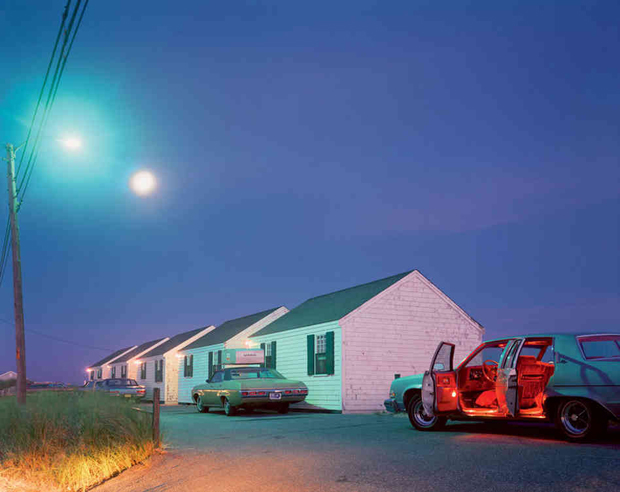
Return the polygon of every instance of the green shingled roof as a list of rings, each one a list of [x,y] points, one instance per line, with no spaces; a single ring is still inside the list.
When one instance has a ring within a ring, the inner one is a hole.
[[[92,368],[102,366],[111,360],[123,353],[132,348],[134,346],[131,346],[118,350],[88,367]]]
[[[317,297],[311,298],[251,336],[254,337],[271,334],[338,320],[342,318],[413,271],[409,271],[400,274]]]
[[[187,350],[207,346],[223,343],[280,308],[274,308],[268,310],[247,316],[227,321],[222,324],[194,342],[183,348],[183,350]]]
[[[150,357],[164,354],[201,332],[205,327],[181,333],[171,338],[167,341],[151,350],[143,355],[142,357]]]
[[[143,343],[128,353],[113,362],[113,364],[125,362],[129,360],[162,340],[163,338],[158,339]]]

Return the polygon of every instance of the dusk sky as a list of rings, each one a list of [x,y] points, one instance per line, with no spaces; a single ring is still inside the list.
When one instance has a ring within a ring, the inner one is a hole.
[[[36,168],[20,213],[28,378],[81,383],[85,367],[116,349],[282,305],[291,309],[308,298],[413,269],[423,273],[487,329],[485,337],[546,331],[619,330],[620,317],[620,43],[618,2],[533,2],[311,1],[244,2],[92,1],[89,5],[67,65]],[[0,14],[0,142],[23,143],[66,1],[4,0]],[[9,269],[0,288],[0,373],[15,369],[12,276]],[[159,180],[155,194],[138,198],[126,185],[132,172],[149,168]],[[71,134],[83,139],[83,149],[70,154],[56,142]]]

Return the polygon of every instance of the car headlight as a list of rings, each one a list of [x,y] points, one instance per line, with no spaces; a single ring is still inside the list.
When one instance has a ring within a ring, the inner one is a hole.
[[[396,394],[394,390],[391,390],[389,394],[390,398],[395,398],[396,396]]]

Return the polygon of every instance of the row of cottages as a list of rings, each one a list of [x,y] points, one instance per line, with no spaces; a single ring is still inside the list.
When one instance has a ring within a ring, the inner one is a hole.
[[[420,373],[428,369],[432,355],[440,341],[449,341],[456,344],[455,362],[462,359],[481,343],[484,328],[416,269],[383,279],[310,299],[250,336],[250,340],[264,348],[271,358],[271,365],[288,378],[303,381],[308,387],[309,393],[305,403],[296,407],[302,407],[359,413],[381,411],[391,382],[396,374],[406,375]],[[198,379],[204,380],[207,372],[203,371]],[[185,392],[183,402],[189,397]]]
[[[131,351],[135,349],[137,345],[123,348],[116,351],[91,365],[87,370],[89,380],[97,380],[106,379],[111,377],[111,368],[110,364]]]
[[[160,400],[166,403],[178,403],[178,396],[179,366],[178,362],[179,352],[185,347],[201,338],[216,327],[212,325],[207,327],[181,333],[156,346],[150,350],[144,353],[135,360],[135,365],[137,369],[137,374],[136,378],[139,384],[144,385],[146,389],[145,399],[153,400],[153,389],[157,387],[160,391]]]
[[[187,346],[179,352],[178,367],[178,403],[194,403],[191,394],[191,389],[195,386],[203,383],[212,376],[214,372],[224,365],[223,354],[224,349],[239,348],[246,348],[248,337],[273,322],[287,313],[288,309],[283,306],[235,319],[228,320],[202,337]]]

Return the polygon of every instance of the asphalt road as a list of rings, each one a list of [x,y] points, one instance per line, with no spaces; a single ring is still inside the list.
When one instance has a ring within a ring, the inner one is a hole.
[[[349,415],[292,413],[283,416],[267,412],[228,418],[221,413],[199,414],[190,407],[165,407],[161,419],[167,445],[166,453],[131,469],[96,488],[95,492],[198,491],[238,492],[259,491],[349,491],[353,492],[398,491],[470,491],[475,492],[510,490],[545,491],[620,491],[620,428],[612,428],[606,439],[594,444],[570,444],[559,439],[550,424],[512,424],[452,423],[443,432],[425,433],[413,430],[405,415]]]

